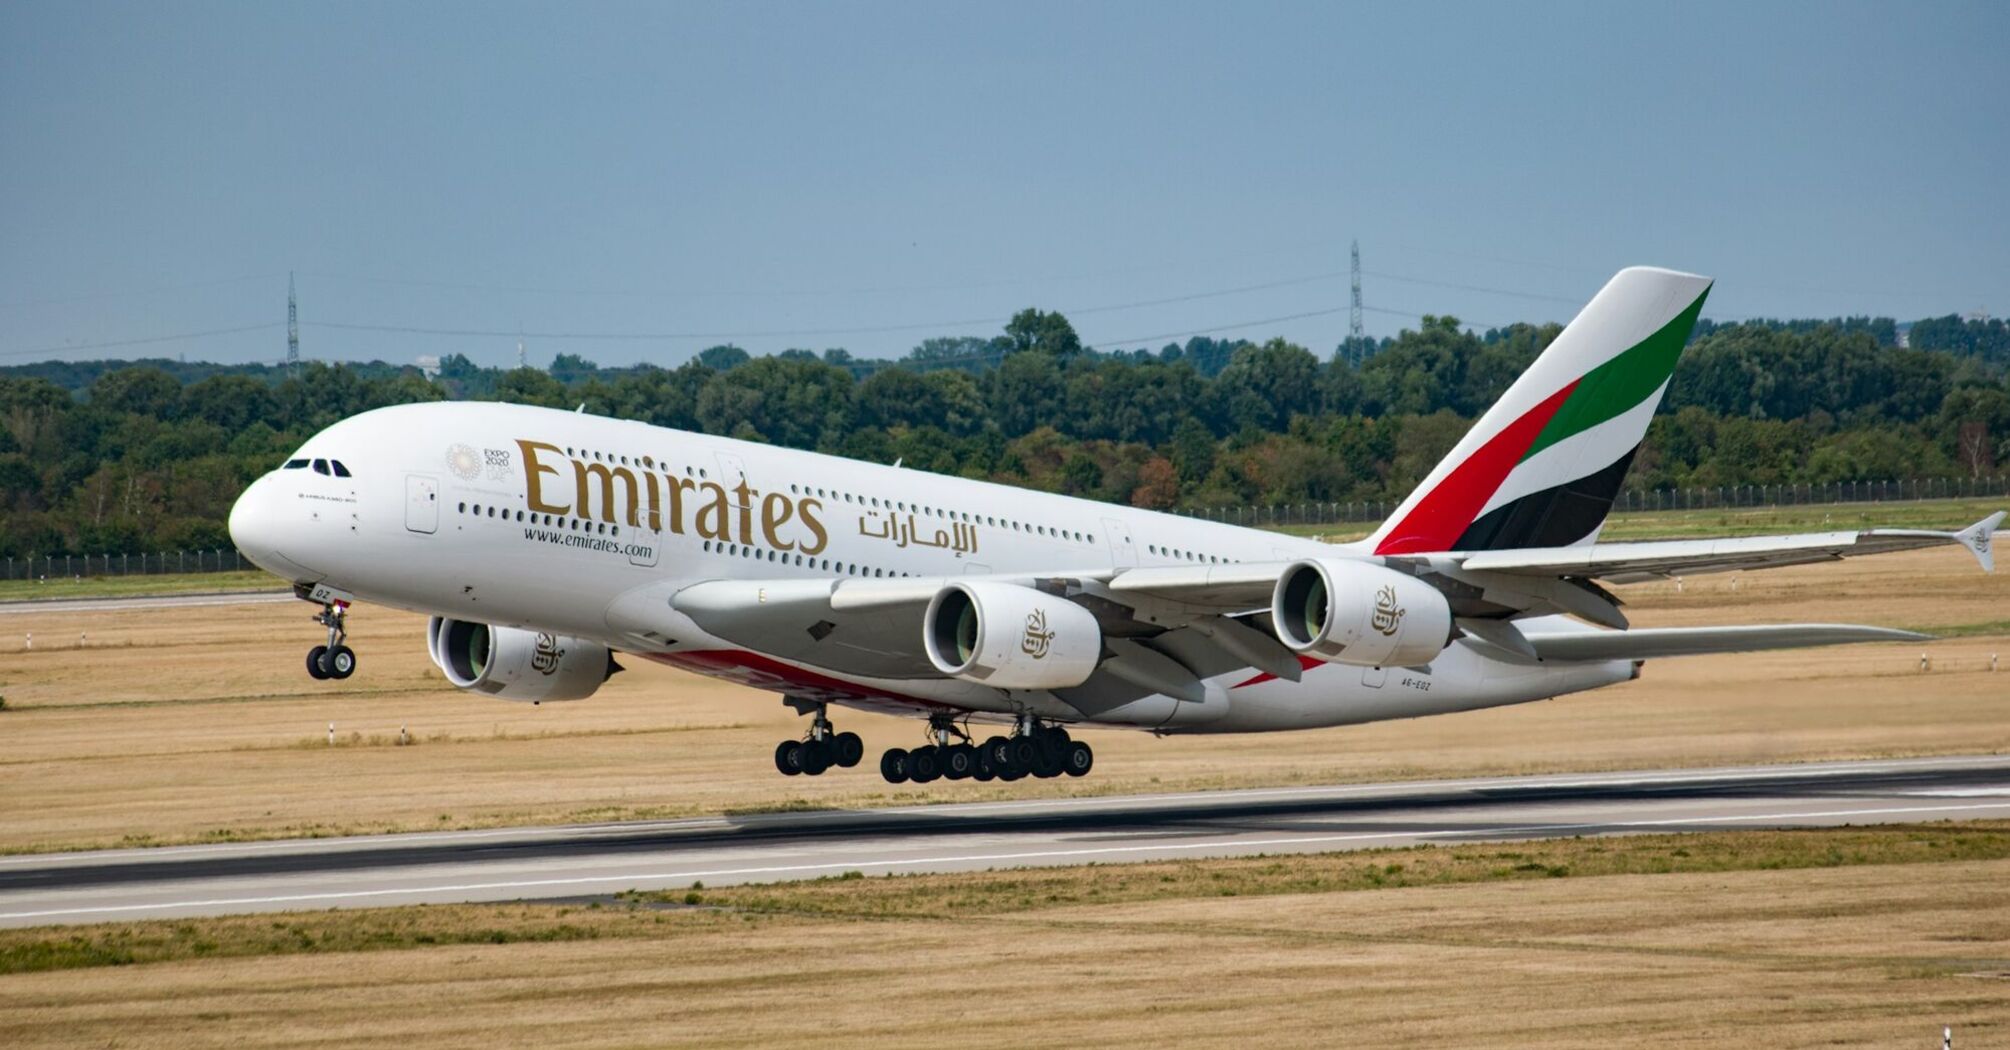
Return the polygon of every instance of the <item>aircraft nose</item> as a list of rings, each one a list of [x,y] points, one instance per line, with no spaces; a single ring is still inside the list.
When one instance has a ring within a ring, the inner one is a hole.
[[[264,569],[295,582],[306,582],[318,578],[318,574],[285,556],[281,550],[290,538],[296,542],[300,539],[297,527],[291,528],[287,517],[288,503],[279,480],[269,473],[252,482],[233,505],[228,521],[228,530],[234,544],[245,556]]]

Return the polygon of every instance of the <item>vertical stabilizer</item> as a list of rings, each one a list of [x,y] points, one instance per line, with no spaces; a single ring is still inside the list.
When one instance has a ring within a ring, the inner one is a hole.
[[[1664,392],[1711,286],[1708,277],[1636,266],[1615,275],[1367,542],[1377,554],[1561,547],[1595,540]]]

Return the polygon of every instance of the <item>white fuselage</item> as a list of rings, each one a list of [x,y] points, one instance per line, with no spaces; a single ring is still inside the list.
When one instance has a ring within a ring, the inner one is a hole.
[[[1314,663],[1296,683],[1247,670],[1207,679],[1203,702],[1150,695],[1112,710],[1083,712],[1051,694],[1003,690],[947,678],[871,679],[804,667],[710,636],[664,601],[650,606],[660,624],[645,632],[613,613],[638,594],[666,596],[703,581],[1033,573],[1056,576],[1135,567],[1279,561],[1311,556],[1369,558],[1364,551],[1253,529],[577,413],[492,403],[452,402],[384,408],[343,420],[311,438],[295,457],[341,462],[349,477],[299,468],[273,471],[251,484],[232,515],[231,532],[247,555],[277,575],[421,613],[582,637],[715,676],[855,707],[910,712],[954,711],[993,721],[1028,713],[1060,721],[1176,731],[1229,732],[1308,728],[1424,715],[1530,701],[1628,680],[1636,669],[1626,660],[1552,667],[1496,661],[1458,642],[1421,670]]]

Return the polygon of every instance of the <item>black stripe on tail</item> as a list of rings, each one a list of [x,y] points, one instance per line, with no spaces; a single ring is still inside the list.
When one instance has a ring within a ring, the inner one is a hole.
[[[1501,550],[1568,546],[1590,535],[1606,518],[1623,482],[1638,446],[1604,469],[1562,485],[1532,493],[1506,503],[1472,521],[1453,549],[1461,551]]]

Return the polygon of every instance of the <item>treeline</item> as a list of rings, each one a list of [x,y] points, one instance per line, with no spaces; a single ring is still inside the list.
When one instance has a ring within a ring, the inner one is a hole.
[[[993,339],[928,340],[900,363],[862,362],[839,350],[752,357],[735,347],[713,347],[680,368],[601,368],[578,356],[561,354],[551,369],[481,369],[460,356],[443,359],[437,378],[400,366],[231,367],[173,362],[46,364],[0,371],[0,557],[223,547],[228,509],[239,490],[321,427],[370,407],[447,398],[498,399],[602,414],[1158,508],[1401,498],[1561,329],[1519,324],[1475,334],[1450,317],[1427,317],[1415,330],[1322,357],[1288,342],[1193,340],[1151,352],[1104,354],[1084,346],[1063,316],[1029,309]],[[1628,484],[1639,488],[1844,481],[1989,473],[2010,456],[2010,384],[1988,353],[1892,347],[1875,321],[1713,325],[1690,346]]]

